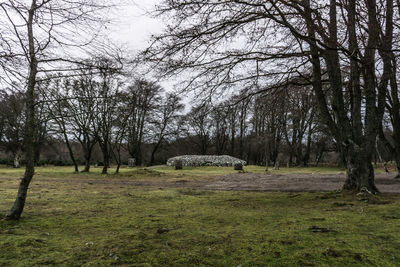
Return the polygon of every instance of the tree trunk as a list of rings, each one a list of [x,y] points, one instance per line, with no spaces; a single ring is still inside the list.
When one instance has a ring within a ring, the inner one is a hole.
[[[142,164],[142,157],[141,148],[141,144],[138,144],[138,146],[135,157],[136,158],[136,162],[138,166],[141,166]]]
[[[288,165],[289,167],[293,165],[293,152],[291,149],[290,151],[289,154],[290,152],[289,156]]]
[[[121,163],[122,162],[118,161],[117,166],[115,173],[118,174],[120,169]]]
[[[36,7],[36,1],[33,0],[30,10],[27,24],[28,28],[29,49],[30,65],[28,83],[26,94],[26,125],[25,140],[26,162],[26,166],[25,173],[20,183],[16,199],[12,207],[6,216],[6,220],[18,220],[20,217],[23,211],[30,183],[34,175],[35,167],[35,135],[36,131],[35,108],[35,90],[37,70],[38,64],[35,53],[33,30],[33,20]]]
[[[81,171],[84,172],[89,172],[90,170],[90,161],[86,159],[85,162],[85,166],[83,170]]]
[[[89,172],[90,170],[90,163],[91,159],[92,149],[91,147],[87,148],[84,148],[85,167],[84,168],[82,171],[83,172]]]
[[[41,147],[40,144],[39,144],[35,142],[34,145],[34,162],[35,166],[38,166],[39,164],[41,151]]]
[[[14,155],[14,168],[20,168],[21,166],[21,154],[19,150],[15,152]]]
[[[297,143],[296,154],[296,166],[303,166],[303,150],[301,141],[300,139],[298,145]]]
[[[235,155],[235,132],[236,131],[232,130],[232,133],[230,145],[230,154],[233,158]]]
[[[400,179],[400,149],[396,149],[395,155],[395,159],[397,171],[397,174],[395,178],[398,179]]]
[[[103,147],[102,151],[103,153],[103,161],[104,165],[102,170],[102,174],[106,174],[108,173],[109,163],[110,163],[109,159],[109,155],[108,148]],[[107,144],[104,145],[107,146]]]
[[[64,140],[65,138],[66,145],[68,149],[69,155],[71,159],[72,163],[73,162],[75,170],[75,172],[79,172],[79,168],[76,160],[74,156],[74,154],[71,146],[67,135],[65,131],[63,131],[64,135]]]
[[[348,190],[357,191],[366,190],[371,193],[377,193],[378,191],[375,185],[374,180],[374,170],[371,162],[372,158],[370,153],[369,153],[364,149],[353,143],[350,143],[346,148],[346,167],[347,175],[344,187],[344,189]]]
[[[155,158],[155,154],[157,151],[161,143],[161,141],[159,141],[155,146],[152,151],[151,156],[150,162],[150,166],[154,165]]]
[[[117,168],[116,169],[115,174],[118,174],[122,163],[121,156],[121,149],[120,144],[118,144],[116,150],[117,151],[116,154],[112,148],[111,147],[111,152],[112,152],[117,164]]]
[[[310,119],[310,122],[308,127],[308,131],[307,140],[306,149],[305,153],[303,157],[303,166],[308,167],[309,165],[310,155],[311,151],[312,135],[312,121],[313,115]]]
[[[315,167],[319,167],[318,166],[322,158],[324,151],[322,148],[320,151],[319,150],[316,158]]]

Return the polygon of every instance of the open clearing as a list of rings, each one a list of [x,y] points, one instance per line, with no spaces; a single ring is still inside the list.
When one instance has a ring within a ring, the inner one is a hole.
[[[291,169],[278,170],[271,173],[262,173],[262,168],[253,166],[249,168],[253,171],[251,172],[236,172],[228,167],[208,167],[209,172],[202,175],[196,172],[196,168],[187,168],[187,170],[172,171],[173,167],[160,166],[155,168],[149,168],[139,169],[135,172],[126,172],[119,176],[105,176],[109,179],[93,179],[90,174],[82,177],[78,175],[74,175],[68,178],[58,177],[54,178],[45,173],[44,178],[38,178],[34,180],[38,181],[50,183],[54,182],[100,184],[111,184],[124,186],[145,187],[178,188],[182,188],[210,190],[262,191],[295,192],[328,192],[341,189],[345,180],[345,173],[339,170],[334,173],[334,169],[323,170],[325,168],[305,168],[301,171],[310,171],[307,173],[299,173],[287,172]],[[395,173],[388,174],[378,171],[375,178],[378,189],[383,193],[400,193],[400,181],[395,179]],[[10,179],[0,177],[0,181]],[[221,176],[220,173],[229,173]],[[326,173],[330,170],[333,173]]]
[[[230,168],[189,168],[178,172],[164,166],[146,169],[124,169],[120,175],[100,175],[97,168],[88,174],[73,174],[70,167],[49,167],[39,168],[30,190],[24,214],[19,222],[0,221],[0,266],[42,266],[46,265],[85,266],[121,265],[126,266],[330,266],[396,266],[400,260],[400,208],[400,194],[385,193],[367,201],[352,193],[342,192],[254,192],[258,187],[270,186],[261,190],[282,190],[280,186],[285,185],[286,189],[295,191],[313,184],[315,190],[324,183],[328,186],[340,186],[344,178],[342,170],[334,168],[313,168],[273,171],[269,174],[262,174],[264,169],[252,166],[246,168],[247,173],[238,174]],[[22,170],[0,168],[0,213],[4,214],[12,205]],[[379,173],[377,181],[381,191],[391,190],[397,186],[388,175]],[[251,191],[233,191],[238,189]]]

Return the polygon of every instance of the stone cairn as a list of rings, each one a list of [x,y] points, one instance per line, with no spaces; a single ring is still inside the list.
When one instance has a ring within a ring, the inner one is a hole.
[[[167,164],[169,166],[176,166],[176,161],[181,161],[183,167],[184,166],[206,166],[231,167],[236,166],[234,165],[238,163],[242,164],[242,168],[246,163],[246,162],[237,158],[231,156],[225,155],[220,156],[212,155],[181,155],[183,156],[179,156],[168,159]]]

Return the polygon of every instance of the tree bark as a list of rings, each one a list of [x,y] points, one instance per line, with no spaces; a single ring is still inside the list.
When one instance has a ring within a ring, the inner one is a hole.
[[[397,174],[395,178],[396,179],[400,179],[400,152],[399,150],[397,154],[396,152],[395,158],[397,173]]]
[[[104,165],[102,170],[102,174],[107,174],[108,172],[108,170],[110,162],[109,150],[107,146],[109,145],[105,144],[102,147],[103,161]]]
[[[346,148],[346,179],[344,189],[349,190],[355,190],[357,191],[366,190],[371,193],[375,193],[379,191],[378,190],[375,185],[374,180],[374,170],[371,162],[372,158],[370,153],[367,153],[355,143],[349,143]]]
[[[65,131],[65,127],[63,130],[63,133],[67,148],[68,148],[69,155],[74,165],[75,171],[76,173],[80,171],[79,170],[78,164],[76,160],[71,146],[67,135]]]
[[[372,158],[375,148],[375,142],[379,127],[377,110],[376,105],[377,99],[376,95],[375,68],[375,54],[379,36],[376,18],[376,0],[366,0],[368,12],[368,41],[363,60],[364,70],[363,74],[364,78],[365,102],[365,123],[364,137],[355,143],[351,140],[346,140],[344,143],[346,151],[347,177],[344,188],[351,190],[358,190],[365,189],[372,193],[378,192],[374,182],[374,173],[372,165]],[[383,96],[379,93],[379,97]]]
[[[154,147],[151,154],[150,165],[150,166],[154,165],[155,157],[155,155],[160,146],[162,140],[160,140]]]
[[[121,166],[121,162],[120,161],[117,163],[117,167],[115,173],[118,174]]]
[[[82,146],[84,151],[85,165],[84,170],[83,168],[82,172],[89,172],[90,170],[90,164],[92,153],[92,151],[94,144],[88,145],[86,144]]]
[[[26,166],[25,173],[20,183],[16,199],[12,207],[6,216],[6,220],[17,220],[20,218],[24,208],[28,190],[29,189],[29,185],[34,175],[35,169],[35,135],[36,131],[35,108],[35,89],[38,64],[36,57],[35,51],[33,29],[33,21],[36,8],[36,0],[32,0],[32,5],[28,12],[29,14],[27,24],[28,30],[29,52],[29,60],[30,58],[28,84],[26,94],[26,125],[25,140],[26,162]]]
[[[374,146],[374,141],[377,133],[376,112],[375,73],[375,53],[377,41],[376,4],[374,0],[367,0],[368,14],[368,45],[363,59],[365,88],[365,100],[366,104],[365,113],[365,125],[364,134],[358,131],[361,124],[361,118],[359,118],[358,109],[362,99],[358,98],[353,98],[352,121],[348,118],[343,99],[343,88],[340,64],[337,48],[338,44],[337,35],[336,1],[330,0],[330,4],[329,39],[326,41],[329,47],[328,49],[320,49],[317,45],[315,39],[315,30],[309,1],[306,2],[305,19],[306,17],[307,27],[311,40],[309,40],[314,77],[313,86],[316,96],[322,119],[327,126],[339,145],[341,153],[345,156],[346,167],[347,171],[347,177],[344,188],[351,190],[358,190],[365,189],[372,193],[378,192],[374,182],[374,174],[371,162]],[[321,52],[326,63],[332,94],[332,104],[333,118],[329,110],[321,81],[322,76],[320,59],[319,56]],[[349,0],[349,16],[355,16],[355,0]],[[352,77],[358,79],[357,74],[353,72]],[[357,88],[357,80],[352,81]],[[359,67],[353,64],[352,67]]]

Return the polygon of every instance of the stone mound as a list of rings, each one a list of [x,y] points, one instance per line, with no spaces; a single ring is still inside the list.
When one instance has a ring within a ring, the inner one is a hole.
[[[223,155],[219,156],[215,155],[181,155],[183,156],[179,156],[171,158],[167,160],[167,165],[170,166],[175,166],[175,162],[181,160],[183,166],[233,166],[240,163],[243,165],[246,165],[246,162],[237,158],[227,155]]]

